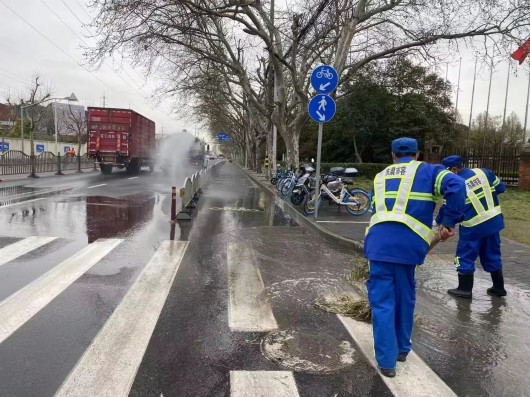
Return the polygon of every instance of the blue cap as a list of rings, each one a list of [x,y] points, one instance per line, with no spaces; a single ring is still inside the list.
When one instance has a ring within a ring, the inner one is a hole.
[[[450,168],[457,167],[463,167],[463,160],[461,156],[457,155],[453,155],[447,157],[442,160],[442,165],[448,169]]]
[[[417,153],[418,149],[418,143],[416,139],[405,137],[399,138],[394,140],[391,145],[392,153],[398,154],[411,153]]]

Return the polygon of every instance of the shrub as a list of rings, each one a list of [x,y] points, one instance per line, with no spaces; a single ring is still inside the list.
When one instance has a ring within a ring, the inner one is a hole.
[[[375,175],[385,169],[389,165],[382,163],[322,163],[321,166],[322,172],[328,172],[330,168],[335,167],[342,167],[347,168],[351,167],[356,168],[359,172],[360,176],[363,176],[364,178],[373,179]]]

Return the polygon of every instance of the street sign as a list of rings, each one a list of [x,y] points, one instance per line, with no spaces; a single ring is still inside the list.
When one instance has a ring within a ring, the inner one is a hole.
[[[336,110],[336,106],[335,102],[331,97],[327,95],[336,89],[338,85],[338,75],[335,69],[328,65],[321,65],[313,70],[310,81],[313,88],[317,91],[317,95],[311,99],[308,105],[308,112],[311,118],[319,124],[317,143],[317,154],[316,175],[317,187],[315,192],[320,191],[319,185],[320,181],[321,154],[323,130],[323,124],[329,121],[334,117]],[[317,221],[320,194],[315,194],[314,200],[315,204],[314,220]]]
[[[314,69],[311,75],[311,83],[312,87],[316,90],[318,94],[327,94],[333,91],[337,88],[338,82],[338,75],[336,71],[332,66],[326,65],[321,65]]]
[[[68,152],[70,149],[70,147],[68,146],[64,146],[64,153]]]
[[[44,145],[42,144],[36,144],[36,152],[39,153],[43,153],[44,151]]]
[[[336,105],[334,99],[327,95],[317,95],[310,100],[308,107],[308,111],[311,118],[315,121],[319,123],[325,123],[329,121],[334,117],[336,110]]]
[[[3,152],[9,151],[10,145],[9,147],[9,142],[4,142],[2,148],[1,147],[2,151]]]
[[[217,140],[220,142],[226,142],[231,140],[231,138],[228,134],[224,132],[219,132],[217,136]]]

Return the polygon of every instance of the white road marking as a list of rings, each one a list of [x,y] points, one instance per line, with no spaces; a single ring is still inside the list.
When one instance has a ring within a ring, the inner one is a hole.
[[[56,237],[51,237],[31,236],[15,243],[9,245],[0,249],[0,266],[19,257],[44,245],[56,239]]]
[[[396,377],[392,378],[381,376],[382,379],[395,396],[399,396],[418,397],[422,396],[437,397],[455,397],[457,396],[419,356],[412,351],[407,355],[407,361],[403,363],[398,363]],[[338,315],[338,317],[344,325],[371,365],[377,368],[377,364],[374,357],[372,328],[369,324],[355,320],[351,318]]]
[[[69,188],[59,188],[61,189],[52,188],[40,190],[36,190],[29,192],[21,193],[10,196],[1,197],[0,200],[5,201],[17,200],[23,198],[29,198],[45,194],[50,194],[59,192],[67,190],[71,190],[71,188],[67,187]]]
[[[228,242],[227,247],[228,281],[229,297],[229,325],[232,331],[264,332],[279,329],[272,311],[272,308],[267,298],[264,286],[254,253],[246,243]]]
[[[130,180],[135,179],[140,177],[136,176],[134,177],[129,177],[128,179]]]
[[[123,299],[81,358],[55,396],[110,396],[114,397],[128,396],[129,392],[161,311],[185,253],[188,243],[183,241],[164,241],[140,274]]]
[[[230,371],[230,393],[231,397],[298,397],[299,395],[293,374],[291,371]]]
[[[62,262],[25,287],[14,293],[0,303],[0,344],[35,315],[82,275],[124,240],[118,239],[99,239]]]
[[[106,184],[97,184],[99,185],[96,185],[92,186],[86,188],[89,189],[90,189],[103,186],[108,185]]]
[[[325,221],[320,220],[322,221],[315,221],[318,223],[328,223],[347,224],[368,224],[371,222],[367,221],[329,221],[323,220]]]
[[[0,205],[0,210],[2,209],[11,207],[25,204],[30,203],[36,202],[38,201],[45,200],[45,198],[38,198],[33,200],[21,201],[16,203],[4,205]]]

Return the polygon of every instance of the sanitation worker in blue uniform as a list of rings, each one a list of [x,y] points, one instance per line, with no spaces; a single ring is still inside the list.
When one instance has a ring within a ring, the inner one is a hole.
[[[367,285],[372,315],[375,354],[376,360],[382,374],[389,377],[394,377],[397,360],[403,362],[411,349],[411,336],[413,325],[415,302],[415,268],[424,262],[431,242],[437,237],[432,225],[436,197],[441,195],[445,199],[446,205],[438,230],[438,236],[442,242],[454,234],[454,226],[462,220],[465,203],[465,185],[463,179],[453,174],[440,165],[433,165],[417,161],[418,147],[417,140],[410,138],[400,138],[393,141],[391,145],[393,164],[375,176],[372,205],[373,213],[367,233],[364,246],[365,256],[370,262],[370,275]]]
[[[459,228],[459,239],[456,251],[455,266],[458,273],[458,287],[454,289],[449,289],[448,293],[454,296],[471,299],[474,280],[475,262],[478,256],[484,270],[490,273],[494,285],[486,290],[489,295],[502,297],[507,294],[505,289],[502,269],[500,232],[504,227],[504,222],[497,194],[505,193],[505,186],[496,175],[486,169],[470,169],[463,166],[462,156],[454,155],[442,159],[442,165],[465,180],[467,196],[465,210],[465,218]],[[441,218],[446,208],[442,208],[436,221]]]

